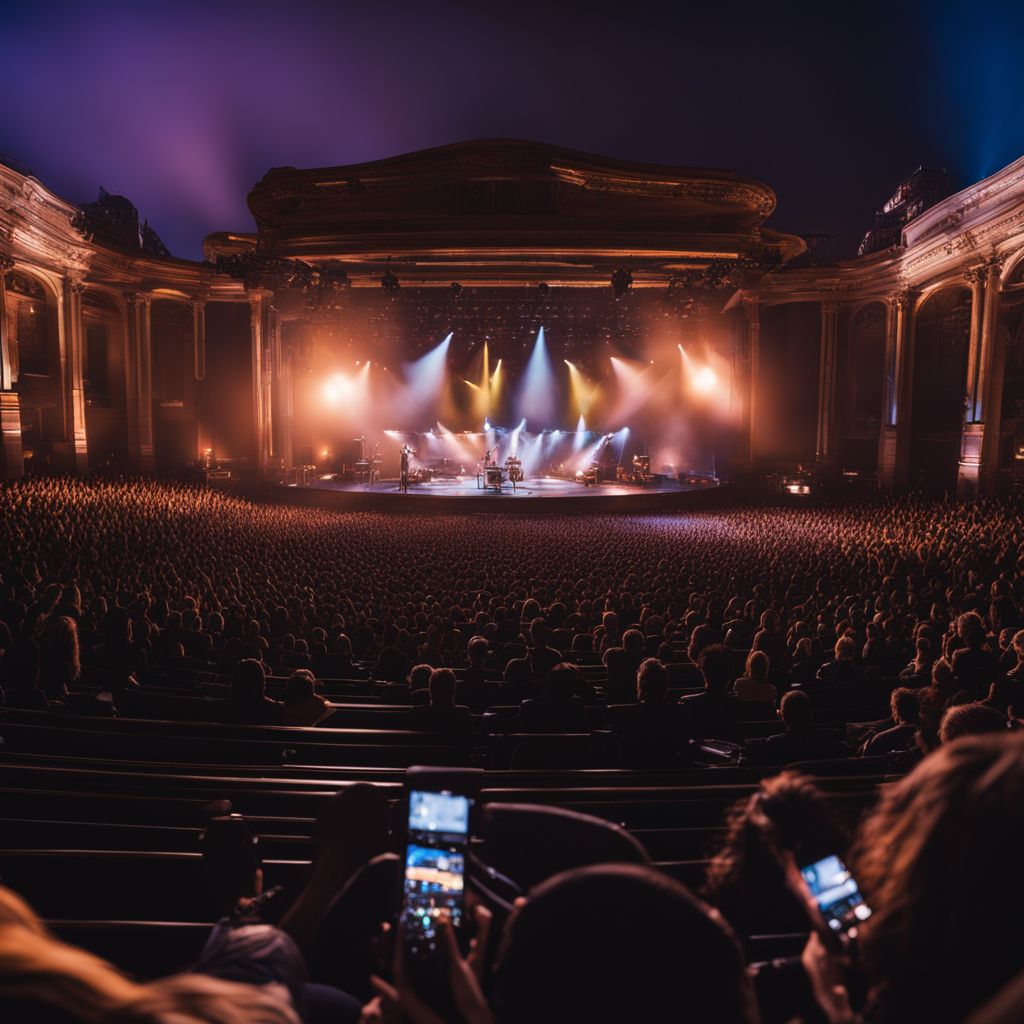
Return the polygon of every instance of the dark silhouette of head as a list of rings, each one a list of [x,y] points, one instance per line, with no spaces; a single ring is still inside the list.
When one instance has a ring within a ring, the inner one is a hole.
[[[265,674],[262,662],[247,658],[239,661],[235,666],[232,673],[230,685],[230,694],[232,701],[241,704],[257,704],[265,698]]]
[[[1007,719],[1003,714],[991,707],[977,702],[972,702],[949,707],[943,714],[939,729],[939,735],[942,745],[963,737],[1005,732],[1007,728]]]
[[[446,668],[439,668],[432,670],[428,683],[430,704],[438,706],[453,706],[454,702],[457,680],[453,670]]]
[[[723,693],[727,691],[734,680],[734,666],[732,654],[722,644],[713,644],[703,649],[700,655],[699,666],[707,690]]]
[[[637,673],[637,698],[640,703],[662,703],[668,700],[670,680],[668,671],[664,664],[656,658],[647,658],[641,664]]]
[[[312,698],[315,694],[316,679],[309,669],[298,669],[292,672],[287,682],[285,696],[285,704],[299,704]]]
[[[729,928],[683,886],[650,867],[624,864],[591,866],[562,873],[536,887],[508,922],[496,969],[496,993],[499,1020],[506,1024],[562,1024],[571,1019],[596,1024],[662,1020],[672,1011],[691,1024],[753,1024],[757,1016],[739,948]]]
[[[812,708],[810,698],[802,691],[794,690],[785,694],[780,703],[780,716],[787,730],[810,726],[812,721]]]

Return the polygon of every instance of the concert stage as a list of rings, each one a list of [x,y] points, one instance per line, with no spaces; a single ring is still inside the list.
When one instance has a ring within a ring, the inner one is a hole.
[[[303,485],[284,485],[277,489],[277,496],[290,504],[347,510],[475,512],[569,512],[650,511],[667,509],[704,507],[722,494],[718,482],[713,480],[683,483],[668,479],[644,484],[604,483],[589,487],[569,479],[545,477],[518,483],[515,490],[507,482],[500,491],[478,488],[475,476],[410,484],[408,493],[400,493],[397,480],[384,480],[372,485],[334,479],[318,479]]]

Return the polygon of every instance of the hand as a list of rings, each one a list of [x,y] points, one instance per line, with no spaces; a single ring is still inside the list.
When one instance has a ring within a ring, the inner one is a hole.
[[[477,933],[471,944],[469,955],[464,959],[458,946],[454,930],[447,919],[440,924],[447,953],[450,983],[455,1004],[465,1024],[494,1024],[494,1018],[482,992],[481,980],[492,919],[491,913],[485,906],[478,904],[475,909]],[[400,927],[395,943],[394,966],[394,986],[378,976],[371,976],[370,982],[378,995],[363,1008],[361,1024],[394,1024],[403,1019],[416,1024],[445,1024],[442,1018],[421,1000],[409,982],[405,970],[405,945]]]
[[[841,968],[838,959],[830,953],[817,932],[811,932],[801,956],[801,962],[808,977],[815,1000],[829,1024],[854,1024],[856,1017],[850,1004],[848,991],[842,982]]]

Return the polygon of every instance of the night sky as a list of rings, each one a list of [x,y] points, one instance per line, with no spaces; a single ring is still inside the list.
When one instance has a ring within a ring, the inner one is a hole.
[[[130,197],[176,255],[198,258],[205,233],[253,228],[245,194],[270,166],[324,166],[358,162],[474,137],[531,138],[628,159],[727,168],[769,183],[780,197],[772,225],[791,232],[834,234],[838,255],[852,255],[858,237],[894,186],[920,164],[945,167],[960,188],[1024,154],[1024,3],[761,3],[587,4],[337,2],[57,3],[0,1],[0,154],[73,202],[93,200],[99,186]]]

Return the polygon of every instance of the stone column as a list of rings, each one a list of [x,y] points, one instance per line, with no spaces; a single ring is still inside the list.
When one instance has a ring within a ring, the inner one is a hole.
[[[13,388],[13,363],[11,348],[14,343],[9,330],[6,296],[6,275],[15,263],[9,256],[0,255],[0,479],[13,479],[21,477],[24,472],[22,445],[19,395]]]
[[[748,369],[746,413],[747,427],[747,452],[750,468],[753,469],[757,458],[757,391],[759,375],[760,338],[759,301],[758,295],[748,295],[743,298],[743,306],[747,329],[747,365]]]
[[[837,369],[837,333],[838,303],[824,300],[821,304],[821,326],[816,453],[816,461],[820,467],[830,466],[833,459],[833,426]]]
[[[991,423],[990,406],[992,398],[991,391],[991,381],[993,369],[994,340],[999,301],[999,275],[1001,264],[999,260],[991,260],[985,270],[984,304],[982,315],[978,372],[976,417],[978,421]]]
[[[79,474],[88,473],[88,463],[83,364],[84,333],[82,324],[81,299],[84,289],[82,281],[76,278],[67,278],[64,283],[62,308],[64,316],[62,345],[66,356],[62,359],[62,376],[65,405],[66,438],[72,469]]]
[[[140,321],[139,344],[139,409],[140,465],[141,471],[148,474],[155,472],[155,451],[153,421],[151,313],[152,300],[150,295],[145,294],[141,296],[139,310]]]
[[[126,398],[130,453],[136,469],[143,474],[152,474],[155,469],[155,456],[153,432],[151,360],[151,296],[140,293],[131,293],[125,295],[127,306],[126,357],[125,362],[126,384]]]
[[[212,446],[208,398],[204,385],[206,374],[205,298],[194,298],[188,303],[193,319],[193,373],[196,384],[192,386],[196,453],[197,458],[202,459],[206,449]]]
[[[968,271],[966,276],[971,292],[971,312],[966,390],[965,423],[975,423],[980,421],[980,403],[978,391],[979,373],[979,362],[981,346],[981,329],[983,314],[986,275],[984,267],[975,267]]]
[[[895,295],[889,295],[885,299],[886,315],[885,348],[883,370],[883,403],[877,465],[879,486],[885,490],[891,490],[895,485],[896,445],[896,380],[897,350],[897,304]]]
[[[196,381],[204,381],[206,374],[206,362],[205,307],[206,303],[204,299],[192,299],[189,304],[193,317],[193,350],[194,376]]]
[[[270,292],[262,288],[249,291],[252,363],[253,406],[256,441],[256,467],[260,478],[267,478],[271,449],[269,395],[270,376],[267,349]]]
[[[293,348],[289,346],[283,351],[281,383],[281,409],[280,413],[281,435],[280,457],[282,461],[282,468],[287,471],[292,469],[294,465],[293,436],[293,422],[294,418],[293,399]]]
[[[1002,424],[1002,405],[1004,381],[1006,338],[1001,335],[998,328],[1000,300],[1000,280],[1001,260],[992,259],[986,268],[985,301],[982,320],[978,383],[978,391],[980,402],[980,417],[984,423],[980,457],[981,488],[984,494],[995,491],[999,467],[999,448]]]
[[[271,428],[270,439],[274,470],[289,470],[292,465],[292,396],[291,351],[283,344],[281,319],[277,309],[271,304],[268,322],[268,341],[270,357],[271,381],[270,390]]]
[[[968,349],[966,382],[960,456],[958,461],[956,491],[959,499],[969,499],[977,496],[980,484],[983,439],[985,430],[982,420],[981,364],[982,356],[982,331],[987,290],[985,267],[974,267],[965,274],[971,291],[971,313]]]
[[[915,293],[907,290],[887,297],[888,315],[887,324],[883,423],[881,432],[878,465],[879,484],[884,489],[889,490],[906,486],[909,476],[910,423],[913,374],[913,313]]]

